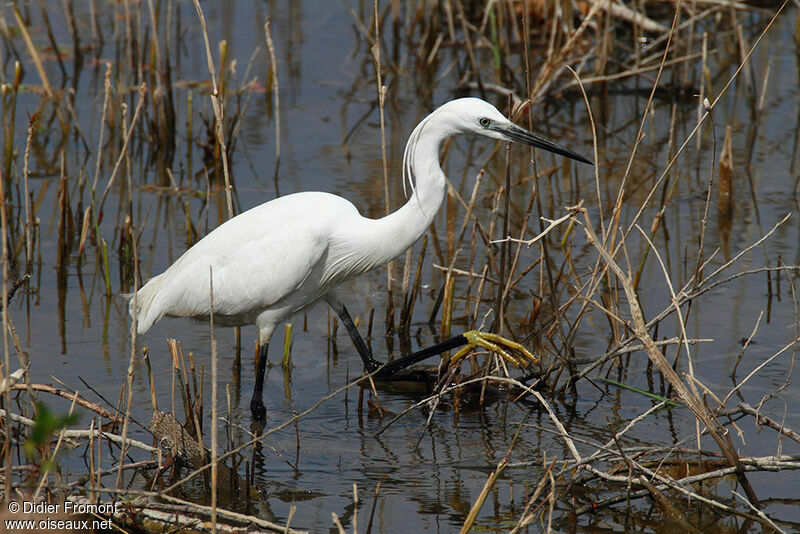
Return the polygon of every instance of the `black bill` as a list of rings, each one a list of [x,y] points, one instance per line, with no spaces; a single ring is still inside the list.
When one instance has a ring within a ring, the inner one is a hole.
[[[494,130],[502,134],[507,137],[512,141],[522,143],[560,155],[570,158],[574,160],[593,165],[592,161],[563,146],[555,143],[543,137],[539,136],[512,123],[512,124],[495,127]]]

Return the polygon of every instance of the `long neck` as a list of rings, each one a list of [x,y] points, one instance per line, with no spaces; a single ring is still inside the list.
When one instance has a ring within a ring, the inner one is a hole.
[[[410,136],[404,155],[403,170],[404,178],[411,187],[403,187],[409,197],[406,203],[396,211],[380,219],[371,222],[375,229],[380,228],[379,235],[388,236],[381,249],[384,263],[402,254],[420,238],[431,224],[445,197],[446,191],[446,178],[439,164],[439,153],[443,141],[453,134],[434,127],[435,115],[431,115],[421,122]]]

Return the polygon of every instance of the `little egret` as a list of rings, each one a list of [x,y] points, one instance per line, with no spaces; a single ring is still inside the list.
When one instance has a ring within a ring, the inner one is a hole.
[[[431,224],[446,195],[446,178],[439,164],[440,147],[447,138],[463,134],[479,135],[503,141],[518,142],[591,164],[589,160],[570,150],[517,126],[490,104],[477,98],[461,98],[444,104],[421,121],[413,131],[406,146],[403,161],[403,180],[410,188],[409,200],[396,211],[380,219],[364,218],[349,201],[332,194],[321,192],[301,192],[277,198],[242,213],[222,224],[189,249],[163,273],[150,279],[130,302],[130,313],[137,318],[138,333],[143,334],[163,316],[206,317],[210,315],[210,275],[213,282],[213,313],[215,318],[228,325],[257,325],[261,344],[250,408],[256,421],[263,421],[266,413],[262,398],[268,343],[278,325],[320,300],[325,300],[340,317],[361,356],[366,370],[385,376],[434,354],[465,345],[488,347],[518,366],[535,358],[520,346],[498,336],[469,332],[383,366],[373,357],[354,324],[336,289],[342,283],[385,264],[403,253],[417,241]],[[511,350],[522,354],[519,360],[510,355]]]

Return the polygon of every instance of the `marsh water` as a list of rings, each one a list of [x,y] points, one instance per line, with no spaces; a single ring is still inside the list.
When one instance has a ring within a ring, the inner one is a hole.
[[[40,125],[28,185],[39,206],[40,251],[29,283],[18,290],[9,311],[30,359],[32,382],[61,382],[102,403],[81,379],[115,405],[126,377],[131,351],[130,319],[123,294],[134,289],[119,251],[109,246],[111,294],[107,296],[97,238],[116,244],[127,213],[140,236],[137,249],[142,279],[160,273],[187,248],[186,207],[200,237],[227,219],[224,190],[202,171],[210,135],[203,121],[212,117],[205,50],[194,7],[190,2],[157,3],[161,43],[169,43],[175,115],[174,149],[166,159],[157,135],[136,138],[127,170],[110,190],[99,235],[82,254],[75,245],[58,268],[60,149],[73,203],[82,196],[87,206],[102,118],[105,62],[126,63],[124,19],[131,18],[152,33],[148,3],[131,3],[129,16],[116,4],[81,2],[72,5],[83,59],[77,62],[62,3],[44,2],[65,72],[61,73],[37,4],[22,5],[51,82],[67,99],[73,91],[75,115],[88,146],[73,135],[59,139],[56,123]],[[387,416],[359,405],[358,386],[332,397],[293,425],[271,435],[246,459],[261,497],[222,504],[281,522],[297,507],[291,526],[316,532],[332,528],[331,512],[349,526],[354,513],[352,485],[357,484],[359,531],[365,528],[378,484],[373,532],[457,532],[490,473],[512,445],[511,464],[483,506],[476,524],[483,530],[506,531],[516,523],[547,462],[570,457],[547,416],[532,402],[513,402],[503,396],[436,410],[413,409],[384,430],[391,418],[427,396],[424,386],[379,385],[378,398]],[[380,123],[373,58],[358,17],[371,21],[371,5],[307,1],[207,3],[204,7],[214,59],[219,41],[227,41],[228,82],[238,93],[225,112],[240,114],[231,149],[234,208],[238,213],[280,195],[306,190],[328,191],[349,198],[365,216],[378,217],[385,212]],[[729,269],[729,273],[800,262],[800,226],[796,190],[800,98],[796,10],[785,11],[752,54],[747,69],[724,94],[704,127],[669,172],[672,198],[654,241],[672,283],[680,289],[693,271],[709,178],[715,178],[705,240],[710,272],[766,234],[787,214],[792,215],[770,237]],[[753,405],[787,381],[798,325],[789,278],[762,272],[730,281],[693,301],[686,328],[688,337],[709,340],[691,347],[696,378],[721,398],[734,386],[730,375],[746,339],[757,329],[738,366],[738,381],[786,346],[790,347],[741,386],[737,396]],[[583,199],[595,223],[608,222],[649,95],[652,77],[586,86],[597,126],[599,189],[592,169],[539,153],[541,203],[546,217],[555,219]],[[322,303],[294,320],[289,376],[280,367],[283,331],[273,337],[265,394],[268,428],[285,421],[361,375],[361,362],[343,327],[331,338],[333,313]],[[445,46],[430,64],[404,35],[410,30],[385,23],[383,40],[386,140],[391,209],[404,203],[399,166],[408,133],[427,112],[457,95],[464,50]],[[698,119],[697,87],[657,94],[631,171],[621,218],[628,223]],[[572,436],[605,443],[613,432],[652,406],[654,400],[604,382],[582,380],[574,391],[552,398],[552,407]],[[207,323],[167,317],[137,340],[137,352],[147,345],[160,408],[175,403],[167,338],[176,338],[204,375],[205,428],[210,422],[211,333]],[[249,439],[255,327],[241,329],[241,370],[235,369],[236,347],[233,329],[218,326],[220,406],[230,431],[220,448]],[[478,171],[486,170],[474,211],[478,220],[489,220],[493,200],[488,194],[504,183],[504,151],[487,139],[457,138],[449,145],[444,164],[454,191],[469,200]],[[593,153],[591,124],[581,93],[564,77],[533,110],[534,129],[585,155]],[[427,323],[445,278],[439,266],[448,266],[454,252],[444,244],[449,221],[443,208],[425,258],[420,296],[412,316],[411,349],[438,341],[442,333]],[[386,270],[379,269],[347,285],[347,304],[365,334],[374,309],[370,346],[380,359],[399,352],[403,342],[385,340]],[[797,528],[800,491],[794,472],[751,475],[767,513]],[[658,411],[637,425],[628,442],[655,445],[694,439],[694,419],[685,408]],[[15,177],[21,174],[28,116],[41,106],[38,74],[28,60],[14,121]],[[610,323],[599,314],[584,319],[572,342],[578,361],[591,361],[611,348]],[[740,454],[797,454],[797,444],[743,419],[746,441],[733,437]],[[659,260],[650,254],[639,287],[642,307],[649,318],[669,307],[669,293]],[[558,504],[559,529],[624,531],[626,511],[618,508],[569,524],[567,502]],[[796,430],[800,425],[800,390],[794,382],[763,406],[762,412]],[[714,96],[738,66],[738,50],[710,31]],[[726,128],[731,128],[733,212],[719,213],[716,181]],[[649,391],[646,354],[633,351],[610,379]],[[149,385],[142,359],[135,359],[132,417],[146,424],[151,412]],[[263,24],[270,16],[280,92],[280,162],[276,172],[276,114]],[[515,328],[531,311],[535,270],[508,304]],[[770,18],[764,11],[740,16],[751,45]],[[577,264],[590,270],[597,257],[578,234],[574,244]],[[62,457],[64,474],[86,471],[81,449]],[[511,148],[512,165],[521,178],[530,173],[527,150]],[[525,211],[530,184],[517,185],[510,201],[517,214]],[[2,61],[5,79],[12,79],[14,54],[5,44]],[[638,239],[628,255],[635,271],[645,245]],[[663,321],[661,337],[678,335],[675,317]],[[522,268],[537,260],[538,247],[523,248]],[[114,166],[110,155],[99,178],[101,192]],[[124,96],[131,117],[138,101],[133,89]],[[92,6],[105,44],[93,38]],[[134,425],[130,435],[148,443],[151,435]],[[67,402],[42,397],[59,412],[68,409]],[[657,207],[648,209],[641,225],[647,231]],[[642,512],[637,529],[656,529]],[[454,265],[469,269],[466,248]],[[14,33],[15,50],[24,56],[25,43]],[[505,97],[490,93],[486,96],[503,109]],[[456,317],[473,311],[456,300]],[[190,100],[193,135],[186,137]],[[492,53],[485,46],[475,52],[484,59]],[[479,317],[490,311],[492,301],[483,304]],[[189,496],[205,502],[204,489]],[[15,20],[10,8],[3,7],[7,21]],[[156,122],[155,114],[146,113],[140,120]],[[79,228],[83,213],[71,214]]]

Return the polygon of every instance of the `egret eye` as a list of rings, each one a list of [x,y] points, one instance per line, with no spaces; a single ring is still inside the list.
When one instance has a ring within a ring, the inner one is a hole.
[[[484,127],[488,127],[489,126],[491,122],[490,119],[486,118],[487,117],[483,117],[479,119],[479,124]]]

